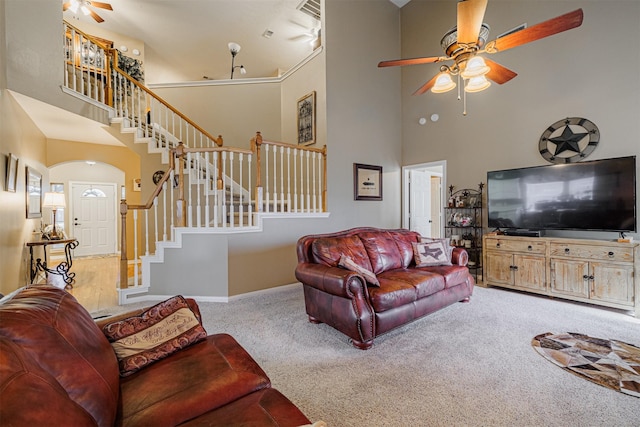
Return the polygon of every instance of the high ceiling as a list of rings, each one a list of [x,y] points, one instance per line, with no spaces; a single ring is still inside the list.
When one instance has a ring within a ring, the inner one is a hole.
[[[275,77],[291,68],[312,53],[312,38],[320,28],[320,21],[297,9],[306,0],[102,0],[111,4],[113,11],[92,7],[105,21],[98,24],[89,16],[67,10],[63,16],[72,23],[76,20],[98,26],[110,31],[143,41],[145,45],[145,61],[162,70],[162,82],[152,78],[148,83],[164,83],[203,80],[203,75],[216,80],[230,78],[231,60],[228,43],[235,42],[243,47],[236,57],[235,65],[244,65],[248,73],[242,76],[236,71],[233,78]],[[269,38],[262,35],[269,30],[273,32]]]

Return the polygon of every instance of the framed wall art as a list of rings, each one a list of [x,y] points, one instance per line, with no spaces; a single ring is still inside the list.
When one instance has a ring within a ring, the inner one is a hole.
[[[26,218],[42,218],[42,175],[34,169],[28,166],[25,167],[26,175]]]
[[[301,145],[311,145],[315,143],[316,133],[316,118],[315,91],[312,92],[304,96],[297,101],[297,122],[298,144]]]
[[[382,166],[377,166],[354,163],[354,200],[368,200],[381,201],[383,196],[382,189]]]
[[[5,190],[11,192],[16,192],[17,177],[18,167],[18,158],[13,154],[9,153],[7,157],[6,171],[5,184]]]

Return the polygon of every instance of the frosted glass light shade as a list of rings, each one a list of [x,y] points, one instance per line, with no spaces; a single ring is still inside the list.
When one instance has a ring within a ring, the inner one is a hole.
[[[434,93],[442,93],[447,92],[455,88],[456,85],[451,78],[449,73],[444,72],[439,74],[436,80],[435,84],[431,90]]]
[[[469,80],[465,87],[465,92],[473,93],[482,91],[488,88],[491,84],[482,74],[481,76],[473,77]]]
[[[470,79],[474,77],[482,76],[486,74],[490,71],[490,67],[487,66],[483,58],[479,56],[475,56],[467,62],[465,70],[461,71],[461,76],[465,79]]]

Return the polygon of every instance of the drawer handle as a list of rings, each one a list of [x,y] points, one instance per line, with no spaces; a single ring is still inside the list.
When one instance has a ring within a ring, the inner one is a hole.
[[[587,275],[583,275],[583,280],[589,280],[589,276]]]
[[[513,265],[509,267],[511,268],[510,269],[515,271],[518,270],[518,267]]]
[[[609,253],[608,251],[608,255],[610,258],[614,257],[614,253],[615,252],[611,251]]]
[[[526,248],[530,251],[532,251],[532,249],[533,249],[531,245],[530,245]]]
[[[500,248],[501,244],[500,243],[496,243],[496,248]]]
[[[571,252],[570,251],[570,248],[565,248],[564,252],[567,253]]]

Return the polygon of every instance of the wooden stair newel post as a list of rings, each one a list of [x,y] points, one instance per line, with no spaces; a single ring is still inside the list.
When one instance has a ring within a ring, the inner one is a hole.
[[[185,151],[184,146],[182,141],[180,141],[177,148],[175,150],[175,155],[178,159],[177,165],[178,183],[178,198],[176,202],[176,207],[177,227],[186,227],[186,206],[184,198],[184,161]]]
[[[261,181],[261,149],[262,139],[261,132],[257,131],[255,137],[251,139],[251,150],[255,153],[256,159],[256,174],[255,203],[255,212],[262,212],[262,199],[263,195]]]

